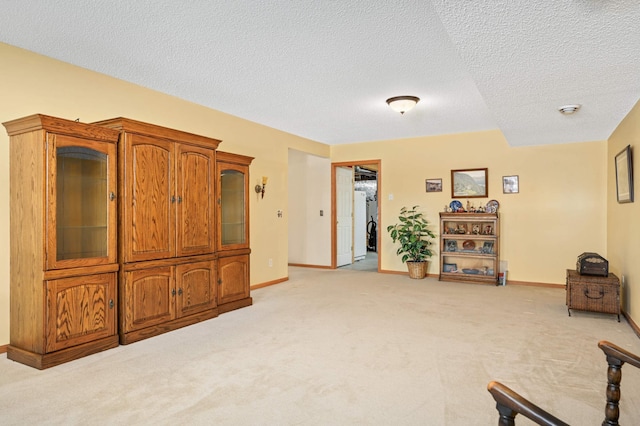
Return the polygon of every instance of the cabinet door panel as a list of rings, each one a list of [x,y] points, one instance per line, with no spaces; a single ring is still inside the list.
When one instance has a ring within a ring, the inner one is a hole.
[[[89,140],[62,135],[48,134],[47,139],[47,226],[47,269],[56,269],[107,264],[116,262],[117,247],[116,240],[117,231],[116,172],[116,144]]]
[[[124,298],[124,331],[128,332],[150,326],[156,325],[174,319],[175,295],[175,290],[172,267],[161,267],[125,273]]]
[[[176,266],[176,284],[178,297],[176,301],[178,317],[196,313],[216,307],[216,293],[214,261],[206,261]]]
[[[214,150],[186,145],[177,145],[177,154],[178,201],[177,208],[177,256],[204,254],[214,252],[214,208],[213,199],[215,164]]]
[[[249,233],[248,210],[249,205],[248,194],[248,167],[240,165],[220,162],[218,165],[218,179],[217,196],[219,197],[218,214],[218,250],[225,250],[247,248],[249,247]]]
[[[46,345],[47,353],[72,346],[115,335],[116,329],[115,299],[116,291],[116,273],[68,278],[46,281],[47,332]]]
[[[128,262],[173,257],[175,252],[174,234],[175,208],[173,143],[139,135],[127,134],[125,152],[125,181],[124,218],[125,228],[124,233],[125,261]]]
[[[238,256],[223,257],[219,259],[218,268],[220,278],[219,283],[218,296],[218,304],[226,303],[241,299],[249,296],[249,255],[240,255]]]

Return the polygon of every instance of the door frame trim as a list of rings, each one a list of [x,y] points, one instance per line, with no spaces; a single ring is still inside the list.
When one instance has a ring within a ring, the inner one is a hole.
[[[377,242],[376,244],[378,256],[377,272],[381,272],[381,250],[380,239],[381,207],[381,199],[380,195],[381,191],[382,171],[380,158],[372,160],[363,160],[343,162],[332,162],[331,165],[331,269],[337,269],[337,213],[336,206],[337,202],[336,191],[336,169],[339,167],[351,167],[369,165],[373,164],[377,166],[377,192],[378,211]]]

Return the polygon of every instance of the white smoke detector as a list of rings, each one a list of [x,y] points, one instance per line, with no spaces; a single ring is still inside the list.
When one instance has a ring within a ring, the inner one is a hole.
[[[573,104],[571,105],[567,105],[559,107],[558,109],[562,114],[569,115],[575,113],[582,106],[579,104]]]

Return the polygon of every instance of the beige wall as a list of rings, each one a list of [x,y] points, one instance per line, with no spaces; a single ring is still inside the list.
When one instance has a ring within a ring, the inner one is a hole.
[[[289,200],[288,233],[288,263],[293,264],[299,264],[319,266],[331,266],[331,248],[330,244],[331,224],[331,166],[329,158],[315,156],[293,149],[289,149],[289,189],[288,196]],[[322,209],[324,216],[319,216]]]
[[[468,200],[476,207],[494,198],[500,202],[501,234],[501,259],[508,261],[508,279],[518,281],[563,284],[567,268],[574,268],[577,256],[586,251],[594,251],[606,256],[606,164],[607,146],[605,141],[517,148],[510,148],[498,130],[482,132],[335,146],[331,146],[331,161],[336,162],[380,158],[382,177],[380,198],[381,222],[378,227],[381,237],[381,266],[383,270],[406,271],[406,267],[402,264],[386,231],[386,226],[395,222],[401,206],[419,205],[433,224],[433,229],[439,234],[439,214],[451,200],[451,169],[488,168],[489,198]],[[503,194],[501,178],[506,175],[519,175],[520,194]],[[443,178],[443,193],[425,193],[426,178]],[[433,257],[428,273],[438,274],[438,258]]]
[[[253,191],[250,195],[251,257],[251,282],[255,284],[278,280],[288,277],[287,261],[288,239],[281,237],[287,235],[287,168],[289,147],[320,156],[329,157],[329,146],[273,129],[131,84],[4,44],[0,44],[0,62],[2,66],[0,85],[0,122],[38,113],[87,122],[122,116],[207,136],[223,140],[220,150],[256,157],[250,168],[252,188],[264,175],[269,177],[266,195],[262,200]],[[0,129],[0,345],[9,344],[9,140],[4,129]],[[280,220],[276,214],[279,209],[286,213]],[[268,266],[268,258],[273,259],[273,267]]]
[[[607,198],[608,214],[607,230],[608,234],[608,258],[612,272],[616,273],[623,281],[623,306],[626,312],[636,324],[640,326],[640,263],[638,259],[640,255],[640,245],[638,237],[640,236],[640,202],[638,190],[638,160],[640,144],[640,102],[638,102],[632,110],[612,134],[609,140],[608,155],[607,163],[610,167],[608,173],[608,194]],[[633,156],[633,167],[636,172],[635,181],[635,202],[621,204],[617,203],[614,158],[626,145],[631,145]]]

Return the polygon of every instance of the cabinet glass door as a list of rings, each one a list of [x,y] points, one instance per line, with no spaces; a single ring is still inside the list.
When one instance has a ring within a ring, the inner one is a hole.
[[[48,217],[47,228],[49,249],[47,255],[48,268],[52,269],[114,263],[116,259],[116,248],[115,145],[110,143],[89,141],[58,135],[50,135],[48,149]]]
[[[220,241],[222,246],[243,246],[247,244],[246,201],[246,176],[243,171],[233,168],[225,168],[220,171],[220,219],[221,223],[220,236]]]

